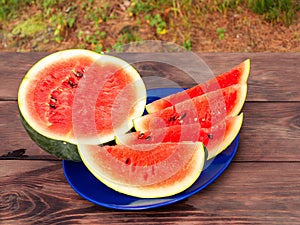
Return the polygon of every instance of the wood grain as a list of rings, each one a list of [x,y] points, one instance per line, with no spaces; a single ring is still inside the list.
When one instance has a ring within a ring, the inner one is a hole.
[[[276,102],[278,103],[270,102],[264,102],[260,103],[256,102],[247,102],[245,105],[243,110],[245,119],[241,131],[241,139],[239,149],[236,158],[237,160],[264,161],[300,161],[300,156],[299,152],[300,146],[300,102]]]
[[[300,224],[300,156],[299,152],[300,140],[300,53],[200,53],[196,55],[192,53],[119,53],[115,54],[133,64],[141,74],[148,88],[165,87],[190,87],[202,80],[206,80],[231,68],[247,58],[251,58],[251,71],[248,83],[249,91],[243,110],[244,114],[244,121],[240,134],[240,144],[236,155],[227,170],[215,182],[199,193],[178,203],[165,207],[139,212],[111,210],[88,202],[73,191],[63,175],[61,161],[40,149],[27,135],[20,122],[17,105],[17,92],[19,84],[27,70],[37,61],[50,53],[14,53],[0,52],[0,192],[0,224],[157,224],[296,224]]]
[[[0,101],[0,113],[1,111],[0,118],[0,159],[9,159],[13,158],[22,159],[56,159],[47,153],[39,148],[30,138],[21,124],[21,120],[19,116],[19,113],[16,101]],[[19,150],[24,150],[22,154],[17,155],[13,153],[22,152]]]
[[[299,145],[300,147],[300,102],[290,103],[278,103],[266,102],[262,103],[254,102],[246,102],[243,110],[245,118],[241,132],[241,136],[239,149],[234,161],[296,161],[300,162]],[[56,159],[43,151],[33,143],[23,128],[19,116],[16,101],[1,101],[0,108],[0,159],[10,158],[23,159]],[[16,157],[7,157],[8,153],[19,149],[25,149],[24,154]]]
[[[228,70],[249,57],[251,60],[251,73],[249,79],[249,91],[247,101],[300,101],[300,96],[299,87],[300,83],[299,79],[300,75],[300,53],[241,53],[237,54],[231,53],[203,53],[199,54],[189,53],[151,53],[125,53],[121,54],[114,54],[133,64],[144,78],[147,88],[166,87],[190,87],[198,83]],[[13,100],[17,99],[17,90],[22,78],[28,69],[37,61],[50,53],[10,53],[0,52],[0,77],[1,81],[0,86],[0,99]],[[208,73],[210,70],[212,74]]]
[[[199,193],[181,202],[161,208],[137,212],[111,210],[93,204],[82,198],[74,192],[65,180],[60,162],[34,161],[16,161],[12,160],[0,165],[0,171],[4,171],[0,174],[0,221],[4,224],[37,224],[47,222],[47,224],[75,224],[79,223],[92,224],[98,223],[103,224],[121,224],[125,223],[136,224],[172,224],[198,224],[202,222],[206,224],[224,223],[229,224],[300,224],[300,182],[299,178],[300,168],[300,163],[243,163],[232,163],[225,172],[215,182]]]

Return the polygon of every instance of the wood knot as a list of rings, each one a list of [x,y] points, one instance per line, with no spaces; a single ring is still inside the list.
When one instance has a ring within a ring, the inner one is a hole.
[[[300,129],[300,115],[296,115],[296,116],[292,118],[291,125],[292,123],[293,128]]]
[[[8,211],[14,211],[18,209],[19,207],[19,198],[20,196],[16,193],[6,193],[1,196],[0,207],[0,208],[5,209]]]

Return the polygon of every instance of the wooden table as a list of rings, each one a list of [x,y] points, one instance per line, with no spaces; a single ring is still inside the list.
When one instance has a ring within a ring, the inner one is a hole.
[[[0,215],[0,224],[67,224],[97,224],[125,223],[132,224],[153,224],[157,223],[166,224],[228,224],[300,224],[300,62],[300,53],[200,53],[199,55],[207,64],[216,75],[226,71],[247,58],[251,58],[251,69],[248,94],[243,110],[245,117],[240,136],[240,143],[237,154],[227,169],[216,181],[200,192],[189,198],[178,203],[160,208],[142,211],[119,211],[105,208],[93,204],[77,195],[66,181],[63,173],[61,160],[49,155],[36,146],[29,138],[25,132],[20,122],[17,106],[17,94],[18,86],[23,76],[33,63],[48,54],[46,53],[2,53],[0,55]],[[173,57],[173,62],[180,62],[191,72],[197,72],[197,66],[182,55],[160,53],[155,55],[156,62],[143,61],[149,54],[128,53],[118,55],[129,61],[136,61],[135,66],[147,82],[147,88],[168,86],[163,82],[159,82],[151,76],[172,78],[177,83],[184,87],[194,86],[193,80],[183,74],[184,72],[164,63],[157,63],[163,59]]]

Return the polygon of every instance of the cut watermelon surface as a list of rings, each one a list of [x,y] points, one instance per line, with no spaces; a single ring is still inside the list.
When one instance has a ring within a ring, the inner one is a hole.
[[[239,114],[245,101],[247,93],[247,79],[249,71],[249,61],[246,61],[233,70],[220,76],[215,80],[209,81],[204,84],[181,93],[169,96],[160,101],[162,104],[154,104],[155,111],[146,115],[134,119],[134,126],[137,132],[116,136],[116,145],[110,146],[106,145],[101,147],[88,145],[79,146],[79,152],[84,163],[94,176],[106,185],[119,192],[137,197],[148,198],[166,197],[179,193],[192,185],[200,175],[206,158],[205,149],[210,160],[228,147],[237,135],[242,125],[243,113]],[[171,105],[164,104],[165,99],[176,98]],[[182,98],[183,95],[189,95],[187,99]]]
[[[186,90],[173,94],[152,102],[146,105],[147,113],[153,113],[176,104],[183,101],[205,94],[209,92],[228,87],[232,85],[239,84],[246,84],[249,75],[250,69],[250,60],[248,59],[243,62],[230,70],[215,77],[203,83],[201,83]]]
[[[227,148],[232,142],[235,138],[239,132],[242,125],[243,119],[243,112],[238,116],[228,117],[217,124],[209,128],[201,128],[198,123],[191,124],[185,125],[177,125],[141,132],[142,131],[133,132],[116,137],[117,144],[129,146],[133,146],[143,144],[156,144],[158,145],[163,142],[178,142],[187,141],[202,142],[207,149],[208,153],[208,160],[214,157]]]
[[[34,141],[41,147],[51,153],[60,157],[74,159],[73,157],[69,157],[69,152],[64,154],[65,149],[70,149],[69,146],[65,148],[56,149],[54,142],[59,141],[66,145],[81,142],[92,144],[96,144],[105,143],[114,139],[115,133],[125,133],[133,127],[132,120],[133,119],[143,114],[146,102],[146,90],[143,82],[139,74],[134,68],[124,61],[116,57],[105,55],[101,55],[91,51],[79,49],[73,49],[54,53],[47,56],[39,61],[28,71],[19,87],[18,98],[18,104],[24,126]],[[80,160],[78,156],[76,160]]]
[[[118,58],[84,50],[77,50],[73,49],[55,53],[44,58],[35,64],[25,76],[19,88],[18,99],[21,120],[30,137],[42,148],[48,152],[60,158],[83,162],[88,169],[97,179],[118,192],[137,197],[146,198],[158,198],[174,195],[190,187],[200,175],[207,157],[211,159],[224,150],[236,137],[241,127],[243,119],[243,113],[239,114],[245,101],[247,93],[247,80],[249,73],[249,59],[226,73],[220,75],[216,78],[182,92],[167,97],[147,105],[149,114],[142,116],[146,105],[146,92],[145,86],[137,71],[126,62]],[[116,137],[116,145],[106,144]],[[134,126],[136,132],[125,134]]]
[[[141,117],[134,119],[134,126],[137,131],[143,131],[141,132],[177,125],[182,125],[198,123],[201,128],[208,128],[223,120],[229,116],[236,116],[241,110],[245,101],[247,93],[247,84],[238,85],[234,85],[221,89],[181,102],[157,112],[145,115]]]
[[[204,165],[205,159],[205,151],[202,143],[198,142],[181,142],[179,143],[162,143],[159,145],[139,145],[134,148],[120,145],[112,146],[103,146],[79,145],[79,151],[83,161],[91,173],[102,182],[111,188],[119,192],[136,197],[149,198],[154,198],[170,196],[178,193],[190,187],[200,175]]]

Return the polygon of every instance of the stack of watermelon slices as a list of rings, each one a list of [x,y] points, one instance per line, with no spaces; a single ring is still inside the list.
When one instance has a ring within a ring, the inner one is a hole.
[[[117,145],[100,147],[94,146],[80,146],[79,151],[86,166],[94,175],[106,185],[119,192],[137,197],[150,198],[166,197],[183,191],[192,185],[200,175],[206,160],[212,159],[228,147],[238,134],[243,122],[243,113],[240,113],[245,101],[247,92],[247,82],[251,61],[247,60],[229,71],[220,75],[215,78],[186,90],[155,101],[145,106],[149,114],[134,119],[134,126],[136,131],[117,136],[116,141]]]
[[[242,125],[243,116],[240,112],[244,104],[247,92],[247,83],[250,67],[250,60],[245,61],[231,70],[212,79],[182,92],[169,96],[146,105],[146,90],[141,78],[135,69],[124,61],[115,57],[100,55],[90,51],[77,49],[58,52],[50,55],[39,61],[28,71],[19,88],[18,99],[21,120],[30,137],[43,149],[59,158],[77,161],[81,160],[95,177],[108,186],[119,192],[137,197],[148,198],[164,197],[176,194],[190,187],[199,177],[206,159],[211,159],[220,153],[234,140]],[[117,144],[113,145],[106,144],[115,139]],[[127,133],[134,125],[136,132]],[[148,115],[142,115],[145,107],[148,111]],[[103,87],[96,94],[95,90],[99,86]],[[124,95],[129,101],[124,100]]]
[[[224,150],[234,139],[238,133],[241,127],[243,119],[243,113],[240,113],[245,101],[247,93],[247,82],[250,70],[250,59],[243,62],[229,71],[198,85],[186,90],[155,101],[145,106],[149,114],[135,119],[134,126],[137,132],[126,134],[116,138],[117,144],[130,145],[169,142],[192,141],[198,141],[203,143],[206,147],[208,151],[208,159],[211,159]]]

